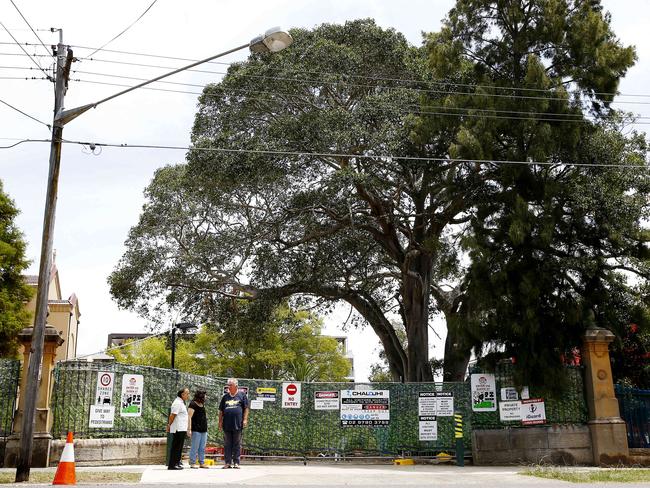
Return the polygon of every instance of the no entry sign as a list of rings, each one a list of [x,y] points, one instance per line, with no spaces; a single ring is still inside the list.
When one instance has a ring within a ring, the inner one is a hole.
[[[300,408],[301,404],[301,384],[297,382],[284,382],[282,388],[282,408]]]

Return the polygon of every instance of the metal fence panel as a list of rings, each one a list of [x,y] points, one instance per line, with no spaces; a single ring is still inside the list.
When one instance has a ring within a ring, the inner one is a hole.
[[[471,413],[469,382],[447,383],[302,383],[301,409],[282,408],[282,381],[240,379],[240,387],[248,388],[249,400],[262,397],[257,388],[275,388],[276,400],[263,402],[263,409],[250,410],[249,423],[244,435],[244,446],[249,454],[314,456],[323,457],[346,455],[392,455],[401,454],[428,456],[444,451],[453,453],[455,449],[453,417],[437,417],[438,437],[436,441],[419,441],[418,400],[420,392],[453,392],[454,410],[463,414],[463,442],[466,449],[470,448],[471,428],[501,428],[513,426],[499,421],[498,415]],[[209,442],[222,446],[222,435],[218,430],[218,405],[226,385],[226,378],[198,376],[165,369],[112,363],[106,364],[67,362],[56,366],[53,407],[55,436],[63,437],[67,431],[73,431],[76,437],[96,438],[115,437],[160,437],[165,435],[165,426],[170,405],[179,389],[186,386],[193,392],[199,388],[207,390],[206,408],[209,422]],[[316,391],[340,391],[351,389],[389,390],[390,394],[390,423],[384,427],[342,427],[339,410],[316,410],[314,399]],[[98,371],[111,371],[115,373],[113,404],[117,406],[113,429],[92,429],[88,427],[90,407],[94,400]],[[576,370],[575,391],[556,402],[547,399],[547,417],[549,423],[582,423],[587,421],[580,372]],[[144,375],[143,413],[141,417],[120,417],[118,405],[123,373]],[[499,381],[505,386],[508,380],[505,376]]]
[[[628,448],[650,448],[650,390],[637,389],[615,384],[615,390],[619,403],[621,416],[626,423],[627,427]]]
[[[13,420],[16,404],[20,374],[20,361],[11,359],[0,359],[0,392],[3,392],[0,396],[0,438],[7,437],[12,433]]]

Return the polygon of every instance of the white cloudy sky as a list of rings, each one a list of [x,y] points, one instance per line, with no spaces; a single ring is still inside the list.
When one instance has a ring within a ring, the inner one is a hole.
[[[137,221],[143,201],[142,192],[158,166],[183,161],[183,151],[104,148],[100,155],[89,154],[81,145],[63,145],[55,237],[55,246],[64,295],[78,294],[82,313],[78,352],[84,354],[102,350],[109,332],[141,332],[146,324],[134,314],[118,310],[109,295],[106,279],[121,255],[128,230]],[[243,3],[220,0],[159,0],[139,22],[106,49],[197,59],[201,59],[242,44],[271,26],[312,27],[321,23],[371,17],[384,27],[394,27],[415,44],[420,44],[422,31],[438,30],[442,18],[454,2],[450,0],[413,0],[406,2],[386,0],[285,1],[263,2],[254,0]],[[94,142],[187,146],[196,105],[196,95],[140,90],[108,102],[65,126],[64,139]],[[123,30],[149,6],[152,0],[79,1],[13,0],[47,46],[58,41],[58,36],[41,29],[62,28],[65,43],[73,46],[75,56],[82,57],[92,52],[81,47],[99,47]],[[29,273],[37,274],[48,164],[49,144],[25,143],[11,149],[0,149],[0,178],[21,212],[17,222],[29,243],[28,254],[33,263]],[[64,104],[69,108],[96,101],[121,89],[89,81],[136,84],[132,81],[89,73],[151,78],[167,70],[110,63],[116,61],[178,67],[183,64],[169,60],[102,52],[93,56],[99,60],[74,63],[72,80]],[[13,42],[8,33],[0,27],[0,99],[49,124],[52,118],[53,95],[51,83],[41,80],[13,80],[9,77],[39,77],[39,71]],[[614,30],[625,44],[635,44],[640,59],[621,85],[621,93],[650,93],[650,38],[647,33],[650,4],[648,0],[607,1],[604,6],[612,13]],[[48,128],[0,104],[0,147],[15,143],[14,139],[48,139]],[[357,368],[357,380],[364,380],[379,345],[371,330],[348,332]],[[9,0],[0,0],[0,20],[22,44],[38,42]],[[219,81],[221,74],[182,73],[170,80],[201,85]],[[346,319],[347,309],[328,319],[326,332],[338,335],[337,324]],[[650,115],[645,105],[620,105],[643,115]],[[43,46],[25,46],[29,54],[46,55]],[[441,342],[434,338],[431,353],[441,356]],[[245,51],[223,60],[228,61],[244,59]],[[49,66],[51,59],[39,56],[42,66]],[[223,72],[223,67],[211,65],[205,69]],[[181,90],[196,91],[200,88],[177,87]]]

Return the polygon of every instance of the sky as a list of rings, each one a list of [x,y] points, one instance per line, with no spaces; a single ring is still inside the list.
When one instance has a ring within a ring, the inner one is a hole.
[[[78,354],[90,354],[104,349],[109,332],[143,332],[148,323],[133,313],[119,309],[110,296],[106,279],[121,257],[129,229],[136,224],[144,201],[143,192],[158,167],[183,161],[185,151],[125,148],[95,148],[69,144],[63,146],[54,242],[64,299],[76,292],[81,310]],[[380,26],[396,28],[414,45],[421,45],[422,32],[437,31],[453,0],[410,0],[404,3],[393,0],[276,1],[266,2],[251,0],[243,4],[221,0],[160,0],[137,22],[105,49],[199,60],[241,45],[273,26],[312,28],[322,23],[339,23],[360,18],[373,18]],[[14,3],[47,47],[58,42],[58,34],[50,33],[49,28],[63,29],[63,43],[71,45],[75,56],[82,59],[123,31],[152,4],[152,0],[77,1],[0,0],[0,21],[20,43],[36,44],[22,47],[46,68],[53,62],[16,9]],[[198,95],[160,91],[138,90],[98,106],[65,126],[64,140],[105,143],[188,146]],[[49,156],[49,143],[24,143],[10,149],[0,149],[0,181],[21,212],[16,222],[28,242],[29,274],[37,274]],[[64,106],[69,109],[105,98],[123,89],[106,83],[134,85],[138,82],[118,76],[150,79],[190,62],[102,51],[74,64]],[[0,27],[0,99],[46,124],[52,123],[53,89],[48,81],[30,79],[43,76],[37,65],[20,50],[6,30]],[[647,34],[647,20],[650,16],[650,0],[603,1],[605,7],[611,13],[613,29],[625,45],[636,45],[638,61],[620,85],[620,93],[650,94],[650,38]],[[325,334],[349,335],[349,348],[354,355],[357,382],[366,380],[370,364],[376,360],[379,343],[371,329],[340,331],[349,310],[343,307],[325,320]],[[24,139],[49,139],[48,127],[0,104],[0,146],[7,146]],[[200,85],[220,81],[226,66],[211,64],[203,69],[212,73],[183,72],[168,81]],[[434,324],[438,337],[432,333],[430,348],[433,356],[443,356],[444,329]],[[650,109],[641,104],[618,106],[648,117]],[[246,59],[245,50],[218,60],[230,62]],[[166,85],[167,89],[200,92],[200,87]],[[134,64],[155,65],[159,68],[143,67]]]

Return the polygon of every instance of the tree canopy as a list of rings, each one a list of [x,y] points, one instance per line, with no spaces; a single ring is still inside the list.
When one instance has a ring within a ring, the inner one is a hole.
[[[219,328],[209,323],[190,339],[181,334],[176,337],[175,367],[181,371],[203,375],[266,379],[282,379],[298,381],[346,381],[351,367],[349,360],[345,357],[336,338],[321,335],[321,321],[308,312],[293,310],[285,304],[263,311],[258,309],[260,303],[251,304],[240,301],[230,304],[229,320],[224,320]],[[120,363],[169,368],[171,359],[169,339],[165,336],[155,336],[108,352]],[[261,319],[262,315],[267,315],[266,319]]]
[[[147,201],[139,222],[130,232],[126,252],[110,278],[111,292],[121,306],[151,315],[174,307],[212,321],[231,299],[278,300],[287,297],[312,297],[321,303],[347,302],[379,337],[393,380],[424,381],[433,379],[428,354],[430,319],[437,313],[446,317],[445,380],[462,380],[472,350],[481,355],[487,343],[506,351],[530,349],[526,371],[556,366],[564,349],[573,345],[593,313],[597,324],[606,322],[606,307],[595,307],[596,289],[613,301],[612,284],[619,283],[621,303],[640,298],[619,273],[630,270],[646,280],[647,238],[641,224],[648,205],[647,173],[633,169],[579,166],[606,161],[612,165],[645,166],[641,138],[620,136],[621,117],[608,107],[617,83],[634,60],[634,49],[619,44],[598,2],[459,0],[438,33],[429,34],[422,48],[411,47],[399,33],[364,20],[291,31],[296,43],[277,55],[254,54],[245,62],[232,65],[222,82],[207,87],[201,97],[186,164],[160,169],[146,191]],[[625,220],[612,221],[616,208],[598,209],[603,200],[629,205]],[[550,299],[546,313],[534,318],[544,299]],[[394,323],[404,328],[407,340],[401,341]],[[603,138],[617,141],[614,147],[597,144]],[[601,259],[596,273],[590,256]],[[558,341],[546,347],[544,334]]]
[[[19,212],[10,198],[3,190],[2,182],[0,180],[0,357],[10,357],[15,355],[18,347],[16,338],[21,329],[30,325],[31,315],[24,306],[31,298],[33,293],[24,280],[22,273],[29,265],[29,261],[25,257],[26,244],[20,231],[15,224],[15,219]]]

